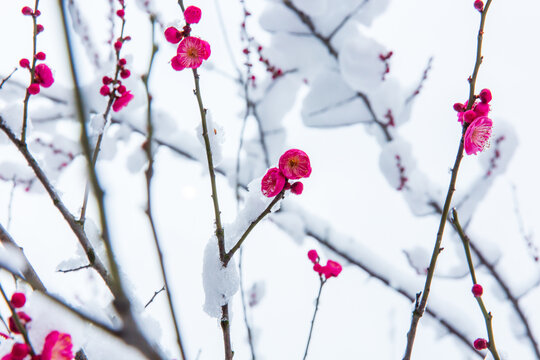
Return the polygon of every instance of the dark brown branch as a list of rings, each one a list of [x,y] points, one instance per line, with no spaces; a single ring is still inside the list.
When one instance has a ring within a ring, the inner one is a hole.
[[[299,18],[308,28],[311,33],[311,35],[321,41],[331,55],[337,60],[338,56],[338,53],[331,43],[330,38],[326,37],[319,32],[317,30],[310,17],[299,9],[289,0],[283,0],[284,5],[296,14]],[[379,126],[382,131],[387,141],[392,141],[393,138],[390,133],[388,129],[388,125],[383,122],[379,120],[373,109],[370,101],[367,95],[360,92],[356,92],[357,96],[362,99],[368,111],[372,117],[372,121]]]
[[[20,140],[16,138],[15,134],[9,128],[0,115],[0,128],[17,148],[24,157],[38,179],[45,189],[52,201],[54,205],[59,211],[66,221],[79,241],[90,263],[103,279],[107,285],[111,284],[112,280],[106,268],[97,255],[91,243],[87,237],[83,227],[73,216],[64,204],[56,191],[42,169],[28,149],[27,145]]]

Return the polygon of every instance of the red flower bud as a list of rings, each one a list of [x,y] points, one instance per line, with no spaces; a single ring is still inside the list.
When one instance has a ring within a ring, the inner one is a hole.
[[[37,29],[37,33],[40,33],[44,31],[44,29],[43,25],[39,24],[38,23],[36,27]]]
[[[109,86],[105,85],[103,85],[100,89],[100,94],[103,96],[108,96],[110,94],[110,90]]]
[[[483,104],[484,103],[489,103],[492,99],[492,94],[490,90],[488,89],[484,89],[480,92],[479,97]]]
[[[29,68],[29,60],[25,58],[24,58],[19,61],[19,65],[24,68]]]
[[[479,297],[482,296],[483,292],[483,289],[481,285],[479,284],[474,284],[472,288],[472,292],[475,297]]]
[[[478,350],[483,350],[487,348],[488,348],[488,342],[487,340],[482,338],[479,338],[475,340],[473,344],[475,349]]]
[[[130,70],[126,69],[124,69],[120,72],[120,76],[124,79],[128,78],[131,75]]]
[[[19,292],[15,292],[12,296],[10,301],[13,307],[16,308],[20,308],[24,306],[26,302],[26,298],[24,293]]]
[[[38,52],[36,55],[36,59],[40,60],[42,61],[46,59],[46,54],[43,52]]]
[[[28,87],[28,91],[31,95],[35,95],[39,93],[40,92],[40,88],[39,84],[35,83],[33,83]]]
[[[21,11],[23,15],[30,15],[34,12],[33,11],[30,7],[26,6],[24,7],[23,7]]]
[[[483,11],[484,5],[483,1],[480,0],[476,0],[474,3],[474,5],[475,9],[481,12]]]

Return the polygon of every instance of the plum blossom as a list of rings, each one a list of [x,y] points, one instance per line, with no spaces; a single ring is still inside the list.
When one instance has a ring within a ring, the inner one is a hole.
[[[1,360],[22,360],[29,354],[29,350],[30,350],[27,344],[21,343],[15,343],[12,348],[11,352],[3,356]]]
[[[306,178],[310,176],[311,172],[310,160],[306,153],[301,150],[295,149],[290,149],[281,156],[279,160],[279,168],[285,177],[292,180],[306,177]]]
[[[134,97],[134,95],[130,93],[132,92],[130,91],[125,91],[121,96],[116,98],[112,106],[113,111],[117,112],[129,104],[129,103]]]
[[[478,152],[483,150],[486,146],[491,135],[493,123],[492,120],[485,116],[483,116],[475,119],[468,127],[465,133],[464,138],[464,146],[465,150],[468,155],[475,154],[475,156]]]
[[[279,169],[274,167],[274,168],[269,169],[263,178],[261,184],[261,190],[264,195],[268,197],[273,197],[279,194],[283,189],[286,183],[286,179],[283,175]]]
[[[325,281],[331,277],[336,277],[340,274],[342,270],[342,266],[337,262],[332,260],[328,260],[326,265],[324,267],[319,263],[320,259],[318,255],[316,250],[309,250],[308,253],[308,257],[314,265],[313,270],[318,273],[322,280],[323,274]]]
[[[74,358],[72,350],[73,344],[72,346],[71,335],[65,333],[61,333],[55,330],[56,331],[52,331],[47,335],[41,356],[41,360],[70,360]]]
[[[180,71],[186,68],[197,68],[201,66],[203,60],[207,60],[211,53],[211,51],[209,43],[201,39],[189,36],[183,39],[180,43],[177,50],[177,55],[171,59],[171,65],[176,71]]]
[[[45,64],[38,64],[35,69],[35,83],[37,83],[41,86],[45,87],[46,88],[50,87],[54,82],[54,80],[51,69]]]

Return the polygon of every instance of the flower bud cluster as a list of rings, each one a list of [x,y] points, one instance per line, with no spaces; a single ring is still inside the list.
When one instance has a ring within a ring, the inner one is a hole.
[[[51,70],[47,65],[43,63],[36,65],[36,61],[44,61],[47,55],[43,52],[37,52],[34,56],[34,58],[31,62],[29,59],[23,58],[19,61],[19,65],[29,71],[32,76],[31,82],[27,89],[28,93],[31,95],[37,95],[40,91],[42,87],[49,88],[54,82],[54,78]],[[24,16],[31,16],[34,18],[35,30],[35,37],[45,29],[41,24],[36,24],[35,20],[42,14],[38,9],[34,10],[26,5],[21,11]]]
[[[458,103],[454,104],[453,108],[458,112],[458,120],[466,129],[464,136],[464,149],[468,155],[475,154],[484,150],[487,145],[492,132],[493,121],[487,116],[490,111],[490,103],[492,99],[492,92],[488,89],[483,89],[479,95],[475,96],[474,103],[470,107],[467,100],[464,104]]]
[[[340,274],[342,270],[342,266],[337,262],[332,260],[328,260],[326,265],[324,266],[321,265],[319,256],[316,250],[312,249],[312,250],[308,251],[308,258],[314,263],[313,270],[318,273],[320,277],[324,276],[324,279],[328,279],[331,277],[336,277]]]
[[[114,79],[108,76],[104,76],[102,80],[102,86],[99,93],[103,96],[109,96],[110,99],[114,99],[112,105],[113,111],[117,112],[129,104],[129,103],[135,96],[124,86],[119,78],[126,79],[130,77],[131,73],[127,66],[127,60],[120,57],[120,52],[125,41],[131,40],[131,36],[122,37],[121,35],[114,44],[117,60],[115,76]],[[117,10],[116,14],[125,24],[125,5],[124,0],[119,0],[122,9]]]
[[[300,195],[303,191],[303,184],[298,181],[291,184],[288,180],[295,180],[309,177],[311,173],[311,167],[309,158],[305,152],[297,149],[290,149],[283,154],[279,160],[279,168],[275,167],[268,170],[261,182],[261,192],[267,197],[273,197],[279,194],[283,189],[288,190],[290,189],[293,194]]]
[[[62,333],[58,331],[51,331],[46,337],[41,354],[32,354],[32,350],[28,344],[23,342],[16,342],[9,353],[2,356],[1,360],[26,360],[29,355],[33,355],[31,359],[34,360],[71,360],[75,358],[71,347],[73,347],[70,334]],[[28,331],[26,325],[32,320],[29,315],[22,311],[17,311],[18,322],[22,328],[20,328],[12,315],[9,319],[9,328],[12,333],[17,334]],[[10,299],[11,306],[15,309],[19,309],[25,306],[26,302],[26,297],[24,293],[19,292],[15,292]],[[0,332],[1,336],[7,339],[10,337]]]
[[[195,24],[199,22],[203,13],[198,7],[190,6],[184,10],[184,16],[186,24],[181,31],[174,27],[170,27],[165,30],[164,34],[167,41],[173,44],[179,43],[177,50],[177,55],[171,59],[171,65],[174,70],[180,71],[186,68],[190,68],[194,69],[200,67],[203,60],[207,60],[211,54],[210,44],[207,42],[199,38],[191,36],[191,24]]]

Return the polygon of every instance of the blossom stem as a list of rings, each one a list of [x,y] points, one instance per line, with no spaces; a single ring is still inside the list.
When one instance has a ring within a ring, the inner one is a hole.
[[[311,339],[315,321],[318,310],[319,303],[323,286],[325,284],[326,280],[325,278],[324,281],[321,275],[320,280],[320,285],[318,293],[316,300],[315,307],[311,323],[310,329],[306,346],[304,354],[303,359],[304,360],[307,358],[308,351]]]
[[[410,360],[413,346],[419,321],[423,314],[426,307],[431,285],[433,279],[436,262],[441,251],[441,244],[446,222],[448,215],[452,198],[454,192],[459,168],[463,155],[464,146],[463,131],[451,176],[450,184],[449,186],[440,221],[435,244],[430,263],[424,287],[422,294],[421,301],[416,303],[411,322],[410,328],[407,334],[407,344],[405,354],[402,360]]]
[[[12,317],[17,328],[19,330],[30,350],[30,353],[33,357],[35,354],[35,352],[30,342],[26,328],[22,323],[18,315],[16,310],[11,303],[4,290],[1,284],[0,285],[0,292],[1,292],[4,299],[9,308],[12,315]]]
[[[100,150],[108,117],[112,106],[116,97],[115,97],[114,88],[109,95],[109,99],[105,110],[103,114],[104,123],[102,131],[99,134],[97,138],[92,157],[92,166],[95,167]],[[79,219],[78,221],[83,225],[84,225],[89,195],[90,188],[89,187],[90,184],[87,182],[85,187],[85,191]],[[120,57],[120,53],[121,49],[117,50],[115,48],[116,66],[114,79],[112,83],[116,84],[122,67],[121,67],[119,63]],[[120,34],[120,38],[123,39],[124,35],[125,24],[126,22],[125,17],[122,17],[122,22]],[[125,4],[121,7],[125,10]]]
[[[418,324],[425,310],[435,270],[436,262],[441,250],[442,239],[450,208],[452,198],[455,188],[459,167],[463,157],[465,126],[463,126],[460,143],[454,165],[452,171],[450,183],[444,205],[442,211],[438,230],[436,240],[422,294],[421,301],[416,303],[411,322],[410,328],[407,334],[407,342],[405,354],[402,360],[410,360],[412,355],[412,351]],[[468,109],[472,108],[475,96],[474,91],[477,77],[482,58],[481,51],[482,47],[483,31],[487,12],[492,0],[488,0],[485,8],[481,15],[480,27],[478,34],[476,57],[475,66],[469,81],[470,85],[470,89]]]
[[[285,187],[278,195],[276,195],[269,205],[265,209],[249,226],[244,232],[241,237],[238,241],[231,249],[231,250],[226,253],[223,262],[224,266],[227,266],[232,257],[241,246],[249,234],[255,227],[265,216],[269,214],[276,203],[283,199],[286,189],[285,191]]]
[[[153,237],[159,260],[161,271],[165,285],[164,285],[167,295],[168,303],[174,325],[177,342],[180,353],[182,359],[186,359],[181,337],[177,318],[173,303],[166,271],[163,256],[152,211],[152,196],[151,187],[154,170],[153,138],[154,130],[152,119],[152,96],[149,89],[149,80],[155,55],[158,50],[158,46],[155,40],[155,24],[156,20],[154,15],[150,15],[151,29],[152,50],[147,73],[142,77],[147,96],[147,136],[146,141],[143,147],[147,156],[148,166],[145,172],[146,182],[147,199],[146,214],[149,220],[151,226]]]
[[[89,143],[85,108],[80,89],[80,85],[76,68],[74,56],[73,45],[68,28],[67,17],[65,13],[64,4],[65,0],[58,0],[61,16],[68,57],[74,89],[76,110],[81,130],[80,138],[84,155],[86,158],[90,181],[97,201],[101,226],[101,237],[105,246],[111,271],[111,275],[113,280],[109,287],[115,299],[113,303],[115,308],[123,322],[122,327],[122,339],[127,343],[135,347],[151,360],[161,360],[162,356],[158,352],[143,334],[133,314],[130,300],[127,296],[113,250],[109,231],[108,220],[105,205],[105,193],[101,186],[94,166],[92,166],[92,151]]]
[[[222,226],[220,212],[217,190],[216,180],[211,148],[206,119],[206,109],[204,108],[200,91],[199,76],[196,68],[192,68],[195,85],[195,93],[198,103],[203,131],[202,135],[204,140],[206,152],[208,168],[210,176],[211,186],[216,228],[215,232],[218,242],[220,260],[225,268],[226,266],[225,258],[226,256],[224,230]],[[224,304],[222,308],[221,326],[224,340],[225,360],[232,360],[233,354],[230,337],[230,325],[228,304]],[[181,0],[178,1],[183,10],[183,5]]]
[[[470,242],[469,238],[466,236],[461,226],[456,209],[454,208],[452,211],[452,220],[456,227],[458,233],[463,244],[472,281],[474,286],[477,282],[477,281],[469,244]],[[496,348],[492,324],[492,316],[491,312],[488,312],[481,296],[475,296],[484,318],[489,341],[488,348],[492,355],[495,360],[500,360],[500,357],[498,353]]]
[[[35,69],[37,60],[36,56],[37,50],[37,37],[38,33],[37,24],[37,16],[32,14],[33,26],[33,44],[32,65],[30,69],[30,84],[32,84],[34,79],[35,73]],[[21,139],[22,143],[26,143],[27,122],[28,116],[28,104],[31,95],[27,87],[26,91],[25,98],[23,102],[23,119],[21,135]],[[35,0],[34,8],[34,12],[38,11],[39,0]]]

